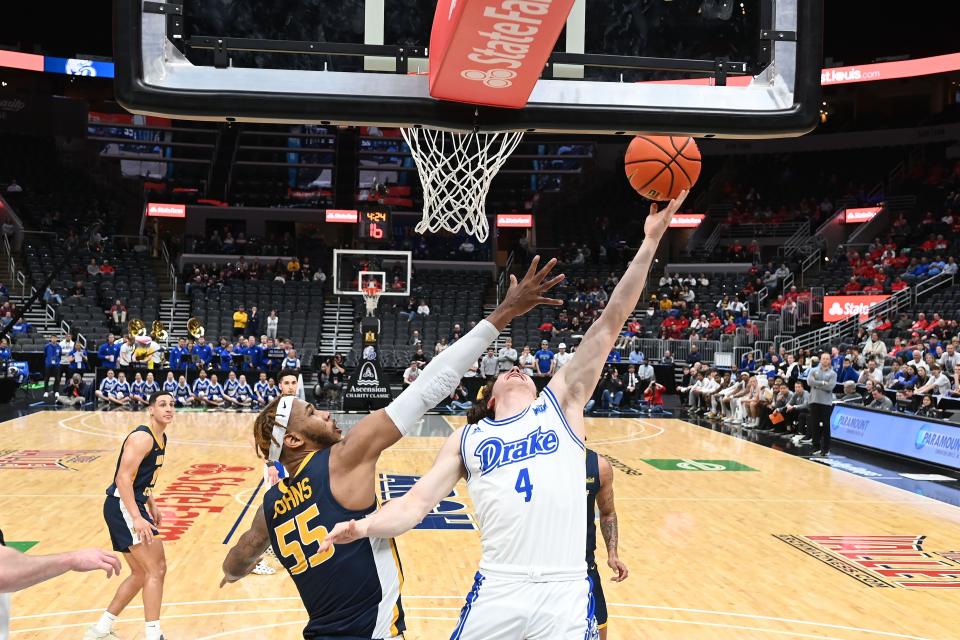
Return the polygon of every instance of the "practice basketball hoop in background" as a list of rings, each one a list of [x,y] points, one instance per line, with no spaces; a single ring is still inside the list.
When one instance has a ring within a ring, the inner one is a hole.
[[[641,135],[634,138],[628,146],[624,160],[626,175],[632,187],[642,196],[651,200],[660,201],[674,199],[684,189],[688,190],[697,182],[701,169],[701,155],[695,142],[691,137]]]
[[[489,230],[485,206],[486,197],[494,177],[522,139],[523,131],[457,133],[422,127],[400,129],[416,163],[423,190],[424,206],[422,219],[415,228],[418,233],[445,231],[452,233],[464,231],[482,242],[487,240]]]

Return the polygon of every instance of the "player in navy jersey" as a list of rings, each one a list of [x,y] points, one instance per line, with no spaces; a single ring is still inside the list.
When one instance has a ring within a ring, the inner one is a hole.
[[[613,493],[613,469],[609,462],[591,449],[586,449],[587,522],[586,555],[587,568],[591,581],[595,607],[595,614],[600,640],[606,640],[607,628],[607,609],[602,587],[602,581],[595,560],[596,536],[596,509],[599,508],[600,529],[607,549],[607,565],[616,572],[611,580],[617,582],[625,580],[629,574],[627,567],[618,557],[618,526]]]
[[[142,592],[145,623],[145,636],[147,640],[163,640],[159,621],[166,564],[163,543],[157,536],[162,521],[160,511],[153,499],[153,491],[164,462],[167,440],[166,430],[175,417],[174,398],[167,392],[157,392],[148,401],[149,424],[137,426],[126,438],[121,447],[112,484],[107,488],[103,512],[114,550],[122,553],[132,572],[121,584],[110,604],[97,623],[89,628],[84,636],[85,640],[96,640],[116,637],[112,632],[112,623],[137,594]]]
[[[419,378],[385,408],[363,417],[344,439],[330,414],[286,393],[258,414],[253,430],[259,453],[268,459],[279,459],[291,476],[265,492],[264,503],[255,516],[250,530],[244,533],[224,561],[225,582],[234,582],[250,572],[268,545],[272,545],[277,556],[295,582],[310,618],[303,638],[385,639],[398,637],[405,629],[399,590],[401,579],[398,555],[390,538],[366,539],[317,551],[328,529],[344,517],[362,518],[377,508],[374,488],[378,456],[415,426],[426,412],[443,400],[510,320],[541,303],[561,304],[543,295],[563,278],[546,278],[556,261],[537,271],[537,258],[521,283],[511,276],[512,284],[499,308],[467,334],[435,357]]]
[[[465,477],[481,533],[482,555],[472,590],[467,596],[451,640],[517,639],[584,640],[597,638],[595,607],[584,552],[587,529],[584,519],[585,464],[585,435],[584,406],[593,393],[608,355],[619,337],[624,324],[639,303],[658,244],[688,192],[684,191],[661,212],[654,203],[644,223],[644,240],[602,312],[586,332],[571,362],[554,375],[539,394],[533,379],[516,366],[489,383],[483,401],[470,410],[466,425],[457,429],[443,445],[432,468],[404,495],[388,502],[371,516],[338,523],[316,551],[321,557],[334,548],[360,540],[391,538],[413,528]]]

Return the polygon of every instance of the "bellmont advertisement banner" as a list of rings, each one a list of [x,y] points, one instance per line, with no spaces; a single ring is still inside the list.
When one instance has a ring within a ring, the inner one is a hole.
[[[928,421],[900,414],[872,411],[836,404],[831,417],[831,433],[835,439],[955,469],[960,469],[960,427],[938,422]]]

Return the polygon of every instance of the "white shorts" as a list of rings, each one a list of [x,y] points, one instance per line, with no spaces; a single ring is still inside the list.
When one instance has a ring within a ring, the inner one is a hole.
[[[576,581],[542,582],[494,577],[477,572],[472,590],[467,596],[456,627],[449,640],[594,640],[598,637],[591,584],[588,576]]]

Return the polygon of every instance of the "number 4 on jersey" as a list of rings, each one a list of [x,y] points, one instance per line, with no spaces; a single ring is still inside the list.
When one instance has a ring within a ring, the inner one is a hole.
[[[524,502],[530,502],[532,497],[532,492],[533,488],[527,468],[522,468],[519,472],[515,487],[517,493],[525,494],[524,498]]]

